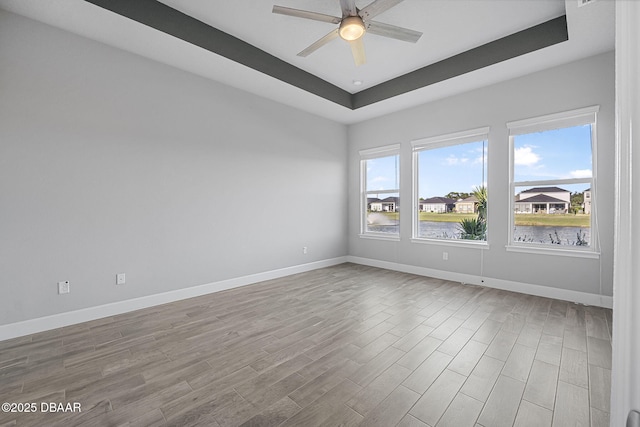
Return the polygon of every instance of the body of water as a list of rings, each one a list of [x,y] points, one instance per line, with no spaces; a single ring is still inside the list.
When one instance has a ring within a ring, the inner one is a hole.
[[[586,227],[557,227],[535,226],[516,226],[514,230],[514,240],[536,243],[543,243],[548,244],[552,243],[551,237],[555,240],[559,239],[562,245],[575,245],[578,240],[578,233],[580,233],[580,238],[589,243],[591,242],[590,228]],[[425,238],[442,239],[457,239],[460,234],[459,224],[456,222],[441,222],[419,221],[419,237]],[[367,224],[368,231],[386,233],[398,233],[399,229],[399,224],[395,220],[393,223],[381,224]]]
[[[591,243],[590,227],[557,227],[535,226],[514,226],[514,240],[518,240],[536,243],[552,243],[552,239],[561,241],[560,245],[575,245],[578,240],[578,236],[589,244]]]

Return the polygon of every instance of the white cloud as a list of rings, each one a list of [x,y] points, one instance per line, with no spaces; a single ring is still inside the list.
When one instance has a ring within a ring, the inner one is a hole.
[[[389,180],[389,178],[384,176],[378,176],[371,178],[369,181],[372,183],[388,182]]]
[[[446,165],[450,166],[453,165],[460,165],[465,164],[467,163],[469,159],[467,158],[462,157],[462,158],[451,155],[447,158],[445,160]]]
[[[590,178],[592,175],[592,171],[589,169],[583,169],[581,170],[575,170],[570,172],[570,176],[573,178]]]
[[[529,166],[534,165],[540,161],[540,156],[532,151],[532,147],[523,147],[519,148],[516,148],[514,152],[514,161],[515,165],[520,165]]]
[[[473,163],[476,164],[482,164],[482,163],[486,164],[487,162],[487,154],[486,152],[482,154],[481,154],[476,158],[475,159]]]

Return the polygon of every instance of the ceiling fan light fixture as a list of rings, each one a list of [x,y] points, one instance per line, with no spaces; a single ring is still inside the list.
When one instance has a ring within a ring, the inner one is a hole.
[[[339,34],[341,38],[347,41],[353,41],[358,39],[364,35],[365,31],[365,26],[363,20],[358,16],[352,16],[345,18],[341,21],[339,29]]]

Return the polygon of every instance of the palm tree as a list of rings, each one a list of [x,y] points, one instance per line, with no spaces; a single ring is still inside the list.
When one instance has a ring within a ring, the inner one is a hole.
[[[465,218],[461,220],[458,226],[460,233],[460,238],[470,240],[486,240],[486,222],[478,216],[478,218]]]
[[[479,187],[475,187],[472,194],[478,201],[477,209],[478,213],[478,218],[486,222],[487,201],[488,197],[487,196],[487,189],[484,185]]]
[[[481,186],[479,187],[475,187],[472,194],[478,200],[477,205],[477,210],[478,214],[477,218],[466,218],[461,220],[459,224],[460,238],[462,239],[479,240],[486,240],[486,223],[487,201],[488,199],[487,194],[487,190],[485,186]]]

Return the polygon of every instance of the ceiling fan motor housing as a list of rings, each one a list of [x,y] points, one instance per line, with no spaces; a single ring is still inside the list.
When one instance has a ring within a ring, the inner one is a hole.
[[[339,29],[339,33],[340,37],[347,41],[351,41],[356,40],[363,36],[366,30],[363,20],[358,16],[350,16],[345,18],[341,21]]]

